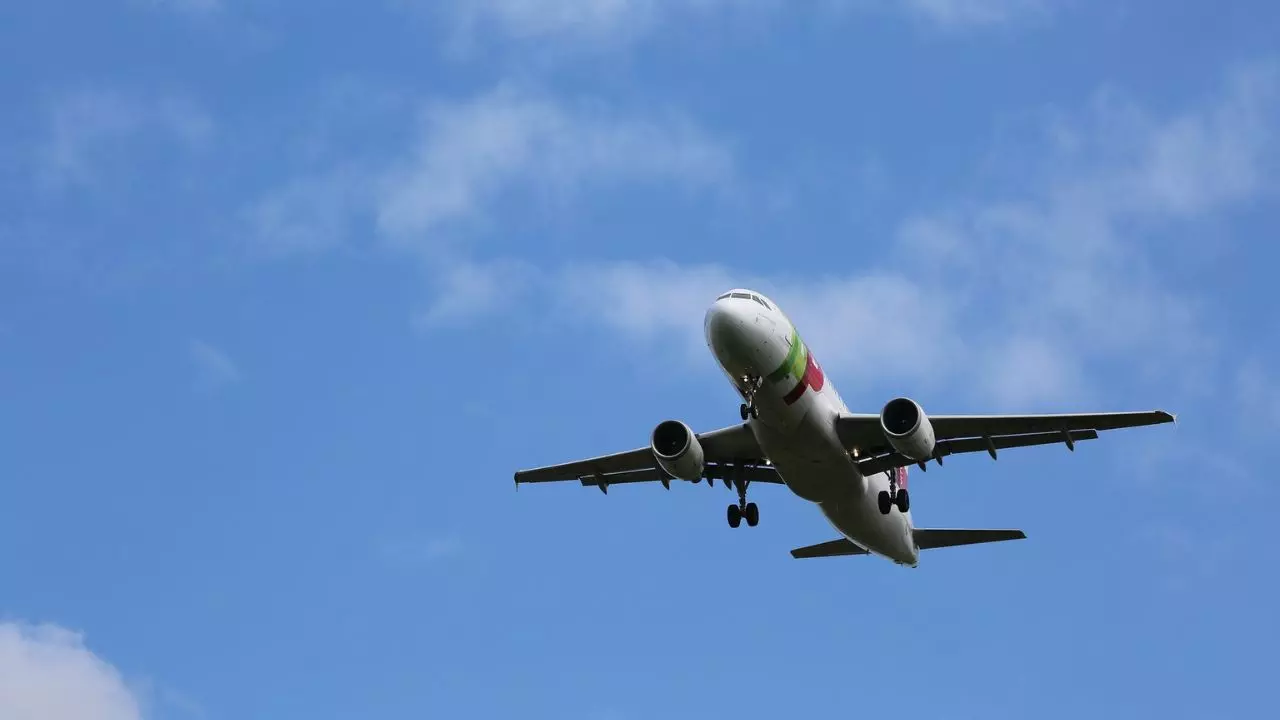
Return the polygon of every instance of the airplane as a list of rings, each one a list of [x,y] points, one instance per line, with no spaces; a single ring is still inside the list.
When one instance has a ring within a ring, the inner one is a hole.
[[[907,470],[914,465],[926,472],[930,460],[940,466],[949,455],[986,452],[995,461],[1000,450],[1063,443],[1072,452],[1078,442],[1096,439],[1101,431],[1174,422],[1174,415],[1161,411],[1020,415],[927,415],[918,402],[905,396],[889,400],[878,414],[852,414],[789,318],[765,295],[746,289],[734,289],[719,296],[704,314],[704,334],[708,348],[743,400],[739,408],[742,424],[697,434],[680,420],[663,420],[651,431],[649,446],[614,454],[515,472],[515,484],[576,480],[607,493],[611,485],[657,481],[669,490],[672,480],[713,483],[718,479],[738,493],[738,503],[728,505],[727,520],[732,528],[759,524],[758,505],[747,501],[747,488],[754,483],[780,484],[817,506],[839,535],[837,539],[791,550],[793,558],[875,555],[907,567],[918,567],[920,550],[1026,538],[1022,530],[914,528],[911,517]]]

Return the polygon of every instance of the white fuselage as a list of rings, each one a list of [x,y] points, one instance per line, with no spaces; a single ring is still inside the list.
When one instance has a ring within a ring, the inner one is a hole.
[[[824,374],[788,318],[770,299],[749,290],[736,290],[722,296],[707,310],[704,329],[709,348],[740,394],[747,398],[753,378],[760,383],[753,396],[758,415],[747,422],[769,461],[793,494],[817,504],[830,523],[847,539],[873,553],[913,567],[918,561],[910,514],[895,509],[883,515],[877,505],[878,494],[889,489],[889,475],[885,472],[864,478],[836,435],[836,418],[849,410],[830,381]]]

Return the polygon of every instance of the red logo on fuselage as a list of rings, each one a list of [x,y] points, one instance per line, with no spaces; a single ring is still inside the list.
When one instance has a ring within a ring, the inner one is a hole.
[[[811,351],[807,355],[806,367],[803,382],[816,392],[820,391],[824,384],[825,378]]]
[[[817,392],[821,390],[825,382],[824,374],[811,352],[807,352],[805,370],[797,385],[784,397],[784,401],[788,406],[797,401],[803,395],[805,388],[810,388]]]

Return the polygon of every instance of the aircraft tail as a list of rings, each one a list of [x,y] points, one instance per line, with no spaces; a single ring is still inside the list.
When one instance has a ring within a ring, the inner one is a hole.
[[[1021,539],[1025,539],[1025,534],[1022,530],[958,529],[913,529],[914,541],[920,550]],[[794,549],[790,554],[796,559],[870,554],[865,550],[846,539],[842,538],[818,544]]]

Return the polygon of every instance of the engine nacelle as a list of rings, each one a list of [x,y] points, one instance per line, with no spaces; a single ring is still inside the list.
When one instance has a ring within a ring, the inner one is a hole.
[[[931,459],[935,448],[935,436],[934,431],[925,413],[918,403],[908,398],[902,397],[889,401],[882,410],[880,420],[882,430],[893,449],[904,456],[918,461]]]
[[[691,429],[683,422],[672,420],[666,420],[657,425],[651,436],[651,449],[659,465],[673,477],[690,481],[700,480],[705,467],[705,457],[703,449]]]

